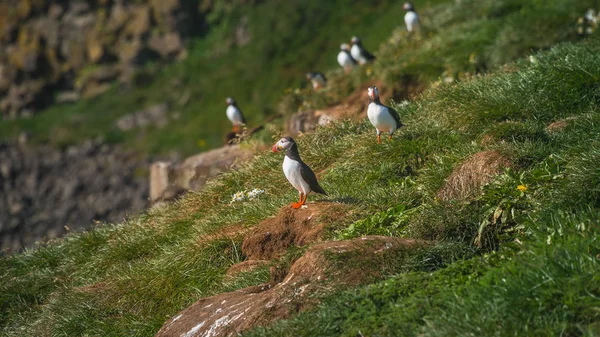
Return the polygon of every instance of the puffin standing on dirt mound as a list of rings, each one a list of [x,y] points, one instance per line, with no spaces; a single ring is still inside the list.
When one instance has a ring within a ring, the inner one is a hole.
[[[406,2],[403,6],[403,8],[406,12],[404,19],[408,32],[412,32],[419,29],[420,24],[419,23],[419,17],[415,11],[413,4],[410,2]]]
[[[228,119],[230,120],[233,125],[233,132],[237,134],[241,131],[241,125],[246,124],[246,121],[241,111],[238,107],[235,100],[231,97],[226,97],[226,103],[228,106],[226,110],[226,114]]]
[[[292,138],[288,136],[280,139],[272,148],[273,152],[285,151],[285,156],[282,167],[287,180],[299,191],[299,202],[291,204],[292,208],[297,209],[306,203],[307,196],[310,192],[314,192],[327,195],[326,191],[320,186],[314,173],[310,167],[304,163],[300,157],[297,144]]]
[[[383,105],[380,100],[378,88],[375,86],[370,86],[368,90],[369,103],[367,113],[369,119],[371,123],[377,130],[377,141],[380,145],[381,143],[380,137],[382,132],[389,132],[389,140],[391,140],[393,133],[403,125],[400,120],[398,113],[390,107]]]
[[[365,63],[372,62],[375,58],[375,56],[373,55],[365,49],[363,47],[359,38],[355,36],[353,36],[351,42],[352,45],[351,50],[351,56],[362,65],[367,64]]]
[[[340,66],[344,68],[345,72],[348,72],[352,70],[357,64],[350,52],[350,46],[345,43],[340,45],[340,52],[338,53],[337,60]]]
[[[320,72],[310,72],[306,74],[307,80],[310,80],[312,84],[315,91],[317,91],[326,86],[327,82],[325,75]]]

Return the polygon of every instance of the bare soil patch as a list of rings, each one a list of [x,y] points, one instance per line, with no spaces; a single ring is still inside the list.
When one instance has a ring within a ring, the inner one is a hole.
[[[454,170],[447,179],[445,184],[438,193],[437,197],[442,200],[464,200],[472,196],[479,191],[481,187],[488,183],[497,175],[507,168],[511,166],[511,160],[504,155],[496,151],[483,151],[473,155],[457,167]]]
[[[325,242],[316,244],[308,249],[303,256],[294,263],[285,277],[277,284],[270,283],[246,288],[201,299],[165,323],[156,336],[165,337],[229,336],[234,335],[257,326],[268,324],[276,320],[288,318],[306,308],[313,307],[317,302],[318,294],[323,294],[343,286],[350,286],[364,283],[379,275],[389,261],[385,257],[388,252],[410,251],[426,244],[412,240],[379,236],[370,236],[347,241]],[[358,273],[350,273],[343,266],[353,266],[357,264],[363,266]],[[271,279],[280,279],[272,275]]]
[[[242,250],[249,260],[269,260],[279,255],[287,250],[290,246],[302,246],[319,240],[326,225],[326,221],[322,219],[324,215],[330,216],[336,213],[343,217],[347,212],[347,208],[344,204],[334,203],[317,202],[307,204],[308,208],[297,209],[293,209],[289,207],[283,207],[275,217],[268,218],[256,226],[246,237],[242,246]]]

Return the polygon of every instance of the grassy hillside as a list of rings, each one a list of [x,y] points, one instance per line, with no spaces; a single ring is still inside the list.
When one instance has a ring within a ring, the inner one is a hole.
[[[71,105],[56,106],[29,120],[11,121],[0,121],[0,137],[12,136],[23,130],[31,131],[33,141],[53,143],[60,146],[103,135],[107,141],[122,143],[142,153],[164,153],[174,149],[189,154],[222,145],[225,134],[231,130],[230,122],[225,117],[225,97],[234,96],[249,119],[249,127],[259,125],[265,117],[275,112],[275,104],[286,89],[300,85],[308,71],[329,69],[337,66],[336,59],[340,43],[349,41],[354,34],[364,38],[366,48],[374,50],[402,20],[402,2],[387,0],[380,0],[368,3],[344,1],[295,0],[291,1],[269,0],[253,6],[234,4],[227,6],[222,18],[214,21],[210,33],[202,39],[191,42],[187,60],[169,66],[147,65],[147,75],[140,75],[137,87],[130,89],[116,87],[101,97]],[[180,114],[180,118],[164,129],[151,129],[122,132],[113,125],[119,116],[162,102],[169,103],[171,112]],[[248,20],[248,32],[252,38],[250,44],[240,47],[234,44],[234,35],[237,26],[244,16]],[[431,6],[444,0],[428,0],[426,6]],[[181,104],[181,97],[190,97],[185,104]]]
[[[461,1],[459,5],[452,1],[430,0],[416,3],[425,27],[421,37],[408,37],[404,32],[402,2],[383,0],[367,3],[342,1],[272,1],[253,6],[231,6],[220,20],[215,19],[212,30],[204,39],[191,42],[188,60],[170,66],[148,65],[146,75],[139,75],[138,86],[130,89],[116,87],[101,97],[71,105],[56,106],[32,119],[16,121],[0,121],[0,136],[11,137],[24,130],[30,131],[33,141],[61,146],[100,136],[111,142],[121,143],[142,153],[165,153],[173,149],[188,155],[220,145],[231,126],[224,114],[224,97],[235,96],[248,116],[250,127],[260,124],[265,117],[276,112],[296,112],[297,105],[282,107],[277,104],[284,92],[302,84],[306,71],[337,69],[336,58],[340,42],[347,41],[353,35],[361,36],[366,47],[377,52],[381,59],[367,72],[355,72],[352,83],[338,82],[339,99],[368,78],[380,79],[395,90],[395,99],[405,98],[408,92],[403,88],[409,83],[419,88],[441,77],[449,79],[467,77],[471,74],[484,72],[531,51],[547,48],[558,42],[578,39],[576,21],[591,6],[597,4],[595,0],[540,2],[536,1]],[[168,102],[171,112],[181,116],[163,129],[152,128],[123,132],[115,128],[115,120],[121,116],[161,102]],[[248,17],[248,31],[253,38],[249,45],[238,47],[233,43],[234,32],[242,17]],[[339,72],[328,72],[328,77],[340,78]],[[300,101],[314,99],[301,96]],[[316,102],[334,103],[329,99]]]
[[[329,197],[313,196],[308,201],[323,200],[339,204],[348,216],[327,218],[325,240],[340,240],[375,234],[423,240],[433,244],[400,260],[389,260],[389,267],[374,283],[352,289],[333,289],[313,294],[323,302],[313,310],[246,334],[254,336],[500,335],[545,336],[550,335],[591,336],[599,334],[600,272],[598,235],[600,135],[600,40],[594,36],[582,42],[565,43],[502,67],[495,67],[532,49],[548,47],[555,40],[577,40],[575,18],[588,3],[556,0],[544,3],[490,0],[441,5],[431,8],[431,34],[413,38],[397,32],[381,46],[381,61],[349,78],[332,77],[340,87],[315,96],[303,91],[288,94],[316,105],[335,100],[370,76],[396,79],[405,71],[431,81],[442,70],[454,78],[464,78],[458,83],[436,82],[413,102],[394,105],[406,125],[393,142],[376,145],[374,128],[365,120],[342,120],[297,139],[302,157],[316,172]],[[201,297],[267,282],[271,265],[286,269],[304,250],[293,247],[286,255],[257,270],[225,278],[226,269],[246,258],[242,252],[243,229],[251,228],[298,197],[281,172],[282,156],[262,152],[238,170],[216,178],[200,193],[193,193],[171,205],[117,225],[100,225],[90,232],[76,234],[0,260],[0,331],[7,336],[152,336],[166,320]],[[482,165],[471,158],[481,158],[508,166],[481,188],[464,177]],[[230,202],[233,192],[262,188],[266,192],[254,201]],[[446,197],[439,191],[467,193],[465,197]],[[237,230],[225,237],[214,235],[234,226]],[[451,184],[454,179],[463,179],[468,184]],[[483,69],[491,70],[489,75],[475,75]],[[467,15],[465,8],[481,15]]]

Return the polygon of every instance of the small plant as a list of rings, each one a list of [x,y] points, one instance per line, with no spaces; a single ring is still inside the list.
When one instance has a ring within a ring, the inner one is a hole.
[[[398,236],[402,236],[408,217],[419,209],[418,207],[407,210],[405,205],[401,204],[366,218],[353,223],[345,229],[338,232],[337,239],[342,240],[354,238],[366,235],[375,235]]]
[[[256,188],[255,188],[250,191],[241,191],[237,192],[232,195],[232,199],[230,203],[239,202],[249,200],[247,201],[252,201],[258,198],[260,195],[265,193],[265,190]]]

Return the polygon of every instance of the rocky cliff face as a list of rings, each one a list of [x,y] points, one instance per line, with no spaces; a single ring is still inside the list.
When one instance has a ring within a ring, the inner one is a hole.
[[[0,111],[3,118],[16,118],[29,116],[55,101],[66,102],[97,95],[108,89],[115,79],[130,82],[134,79],[135,67],[150,60],[170,60],[186,56],[184,42],[190,36],[204,29],[203,13],[194,1],[172,0],[89,0],[85,1],[69,0],[56,1],[44,0],[5,0],[0,3]],[[205,10],[210,10],[211,0],[207,2]]]
[[[47,147],[29,147],[17,144],[0,144],[0,249],[17,249],[28,246],[44,238],[53,238],[72,230],[91,227],[94,220],[112,222],[121,221],[125,216],[134,214],[147,207],[148,189],[147,169],[148,162],[114,147],[90,141],[64,150],[57,150]]]

